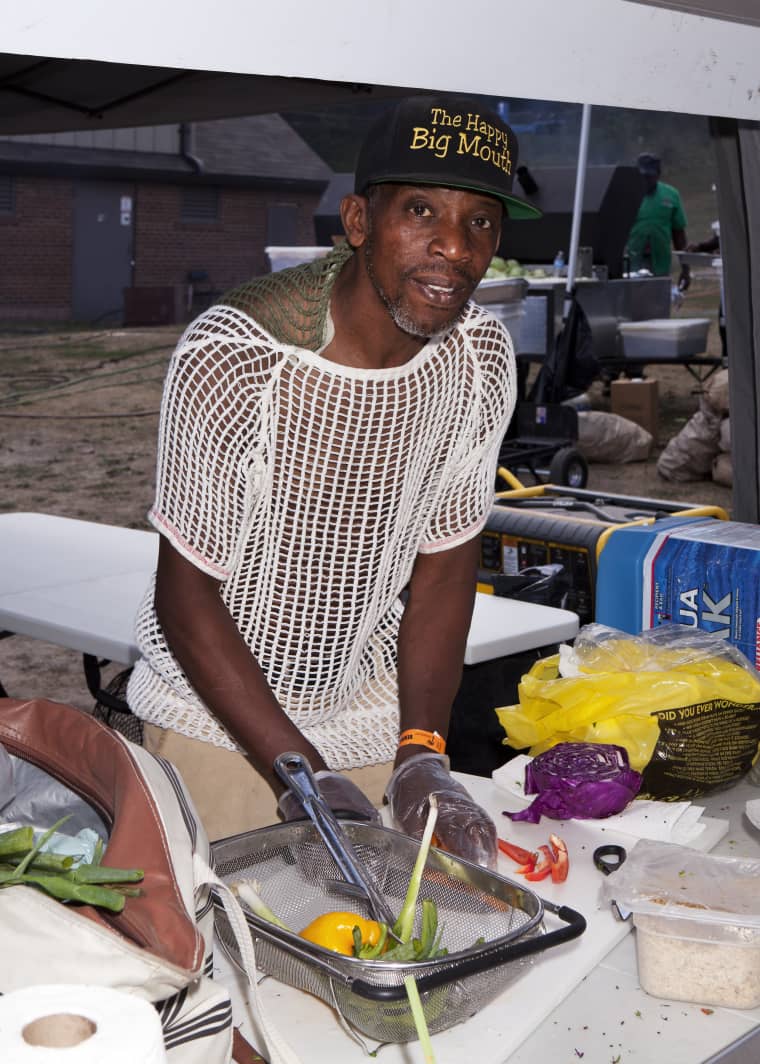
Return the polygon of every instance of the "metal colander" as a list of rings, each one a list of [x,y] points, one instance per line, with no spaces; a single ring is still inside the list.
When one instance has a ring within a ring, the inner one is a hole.
[[[360,960],[333,952],[280,929],[245,910],[259,968],[280,981],[314,994],[338,1010],[347,1024],[368,1037],[381,1042],[406,1042],[418,1037],[403,982],[409,973],[415,976],[430,1033],[437,1033],[467,1019],[488,1003],[519,975],[530,955],[582,934],[586,920],[571,909],[555,906],[519,884],[432,847],[425,868],[419,897],[435,901],[447,955],[432,961],[406,963]],[[300,821],[260,829],[217,842],[212,847],[217,874],[228,885],[245,878],[257,880],[259,895],[288,926],[299,930],[327,911],[348,910],[369,918],[367,904],[346,884],[313,823]],[[401,910],[420,843],[399,832],[358,822],[342,822],[342,829],[394,912]],[[240,951],[220,900],[215,900],[216,929],[224,948],[240,966]],[[566,926],[546,933],[542,921],[546,910],[553,911]]]

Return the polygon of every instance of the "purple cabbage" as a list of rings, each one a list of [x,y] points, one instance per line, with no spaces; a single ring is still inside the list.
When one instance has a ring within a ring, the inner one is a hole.
[[[538,823],[542,815],[558,820],[579,819],[602,819],[621,812],[635,797],[641,787],[641,775],[630,767],[627,751],[622,747],[610,744],[563,742],[538,755],[527,765],[525,772],[525,793],[538,795],[529,807],[517,813],[503,811],[511,820]]]

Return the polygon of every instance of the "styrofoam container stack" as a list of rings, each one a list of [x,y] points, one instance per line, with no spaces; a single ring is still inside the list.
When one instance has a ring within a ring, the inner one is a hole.
[[[641,321],[619,323],[618,328],[622,343],[623,356],[627,358],[645,358],[655,356],[677,359],[692,355],[698,355],[706,351],[710,318],[674,318],[672,319],[653,319]]]
[[[473,300],[484,307],[502,322],[509,332],[516,352],[521,351],[521,338],[523,321],[526,311],[526,295],[529,285],[525,279],[516,277],[482,280],[473,295]]]

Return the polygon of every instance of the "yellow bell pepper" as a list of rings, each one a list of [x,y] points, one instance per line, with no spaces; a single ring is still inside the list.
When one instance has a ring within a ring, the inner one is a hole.
[[[340,911],[325,913],[319,916],[300,932],[301,937],[322,947],[349,956],[355,956],[353,930],[357,926],[361,935],[362,945],[377,945],[381,937],[381,927],[379,923],[364,918],[354,913]]]

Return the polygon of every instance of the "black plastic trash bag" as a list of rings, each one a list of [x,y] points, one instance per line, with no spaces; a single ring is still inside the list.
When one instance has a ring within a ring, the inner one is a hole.
[[[494,574],[493,579],[494,594],[526,602],[566,609],[566,604],[571,587],[571,580],[564,566],[555,563],[547,565],[528,567],[513,575],[503,574]]]
[[[556,339],[552,349],[536,377],[528,397],[530,401],[537,403],[559,403],[584,392],[599,375],[600,366],[593,352],[592,333],[586,313],[573,296],[568,315]]]

